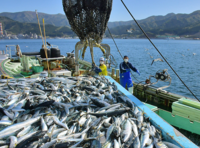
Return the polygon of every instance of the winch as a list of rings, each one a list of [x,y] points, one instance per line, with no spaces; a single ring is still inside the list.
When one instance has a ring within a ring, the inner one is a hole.
[[[157,80],[165,81],[169,79],[170,77],[171,76],[167,73],[168,69],[163,69],[165,70],[160,70],[156,72],[155,77]]]
[[[150,85],[154,85],[158,83],[158,81],[169,82],[169,85],[161,87],[160,87],[156,90],[162,90],[170,86],[171,84],[171,78],[168,72],[167,73],[168,69],[163,69],[165,70],[158,70],[155,75],[155,76],[150,75],[149,77],[150,78],[145,81],[146,82],[146,86]],[[157,81],[156,82],[152,82],[151,79],[151,78],[155,78]]]

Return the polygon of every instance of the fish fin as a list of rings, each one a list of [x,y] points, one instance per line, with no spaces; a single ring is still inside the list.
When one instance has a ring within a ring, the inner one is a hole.
[[[50,113],[45,116],[55,116],[55,114]]]
[[[101,134],[95,138],[98,139],[102,137],[103,135],[104,137],[104,134]]]
[[[49,138],[51,138],[52,134],[47,132],[48,133],[46,133]]]
[[[150,122],[150,118],[149,117],[145,117],[147,118],[143,117],[145,118],[146,122]]]
[[[9,80],[7,79],[6,85],[8,85]]]
[[[142,115],[146,114],[145,113],[143,108],[142,111]]]
[[[51,140],[51,136],[52,137],[55,126],[53,126],[51,133],[48,133],[47,131],[47,135]]]

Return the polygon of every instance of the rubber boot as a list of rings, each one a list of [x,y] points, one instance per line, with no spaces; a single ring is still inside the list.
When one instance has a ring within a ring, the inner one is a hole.
[[[132,95],[133,93],[133,87],[129,87],[128,90]]]

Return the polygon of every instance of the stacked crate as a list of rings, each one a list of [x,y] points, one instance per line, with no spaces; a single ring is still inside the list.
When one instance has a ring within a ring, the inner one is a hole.
[[[192,121],[196,121],[200,122],[200,103],[196,101],[191,100],[183,98],[179,99],[179,101],[174,102],[172,106],[172,113],[173,115],[177,115],[188,118]]]

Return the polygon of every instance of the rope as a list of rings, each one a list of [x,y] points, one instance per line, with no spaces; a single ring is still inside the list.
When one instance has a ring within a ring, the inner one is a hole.
[[[79,58],[78,56],[79,60],[82,54],[83,50],[83,49],[80,49]]]
[[[123,57],[114,39],[108,27],[107,26],[110,36],[112,37],[113,41],[114,42],[117,49],[122,59],[123,59]],[[130,71],[132,76],[139,82],[140,81],[136,78],[135,77],[131,71]],[[127,63],[125,63],[128,68],[130,69],[130,68]]]
[[[137,21],[133,16],[123,1],[124,0],[121,0],[121,1],[126,9],[127,9],[128,13],[130,14],[132,18],[143,33],[149,41],[154,47],[161,56],[165,61],[168,65],[173,71],[182,83],[183,85],[184,83],[184,85],[196,99],[200,102],[200,101],[196,96],[189,88],[180,77],[173,68],[168,62],[162,54],[151,40],[142,28]]]

